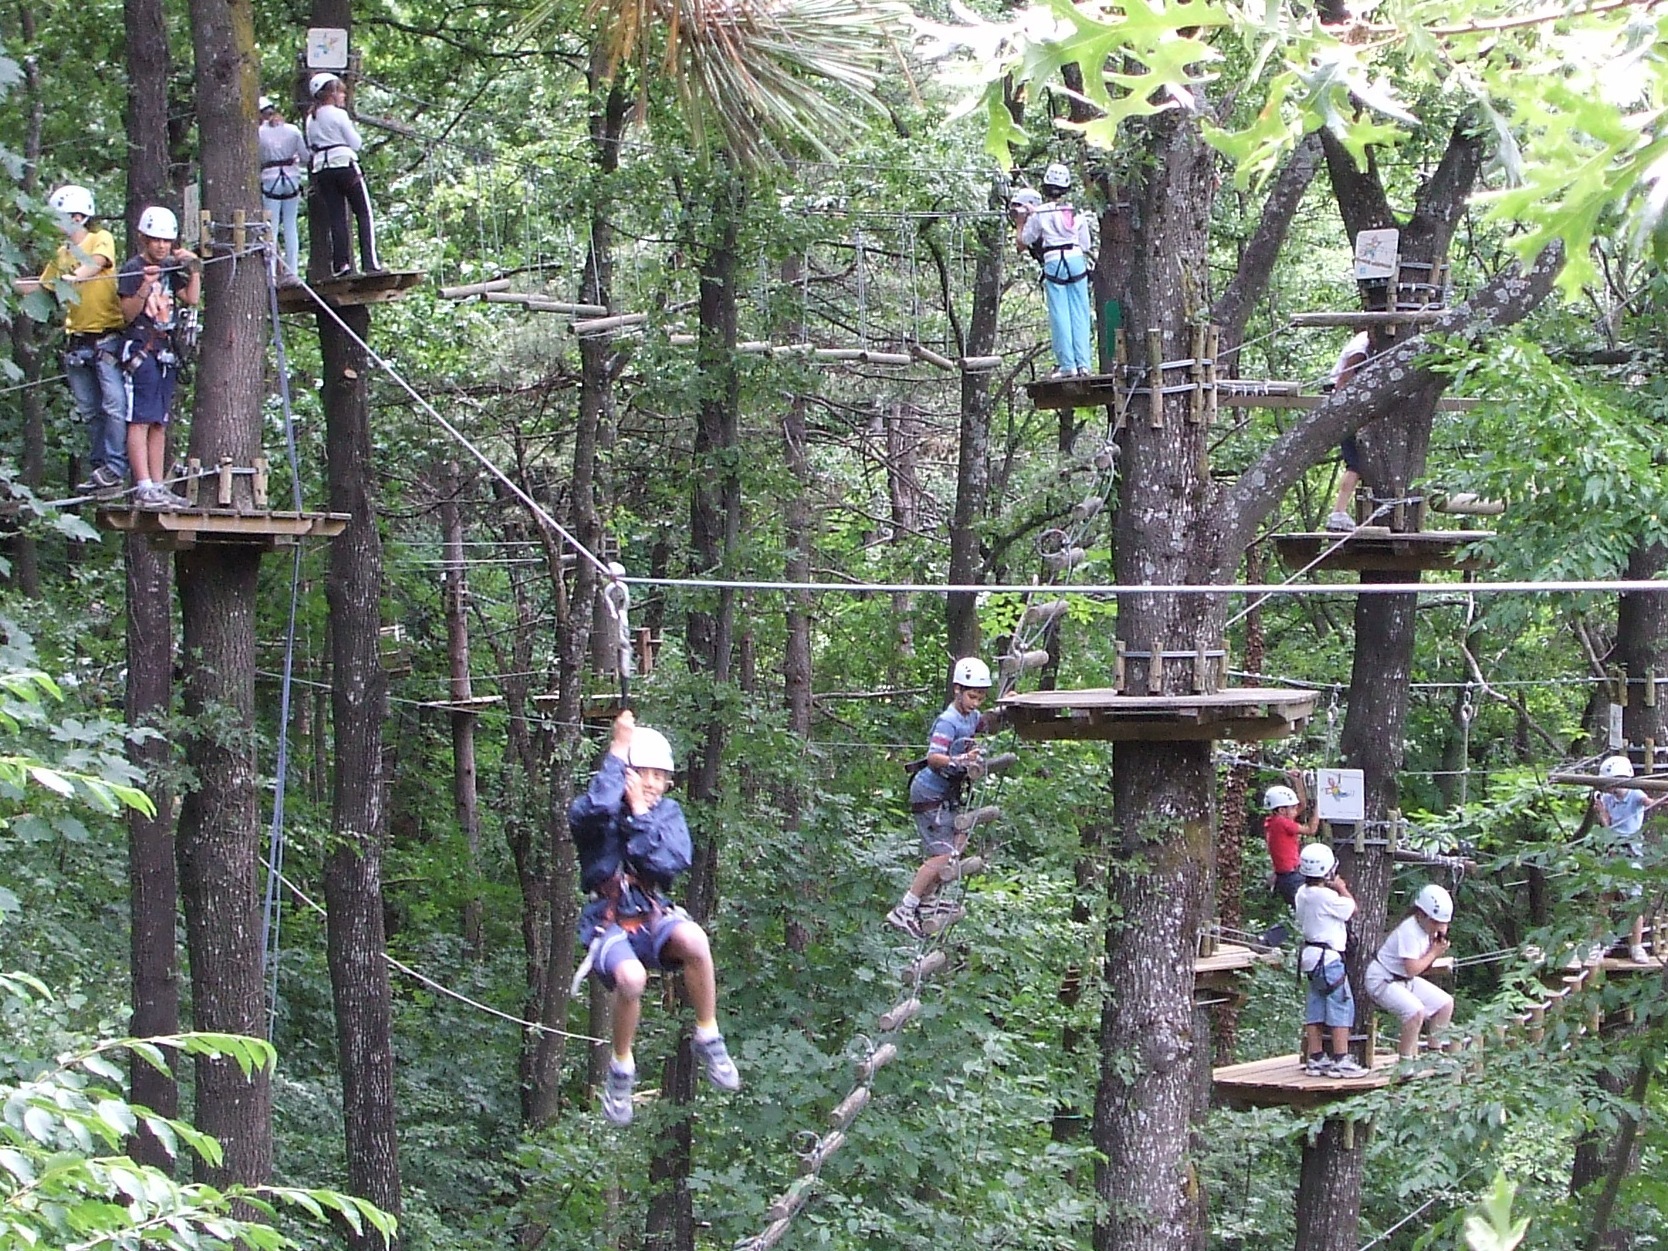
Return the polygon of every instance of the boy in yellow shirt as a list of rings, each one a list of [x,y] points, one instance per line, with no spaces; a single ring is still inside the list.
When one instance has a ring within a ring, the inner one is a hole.
[[[54,191],[47,202],[58,214],[66,239],[37,279],[18,279],[13,285],[24,295],[43,289],[53,293],[65,306],[64,372],[78,412],[89,428],[89,476],[74,488],[80,493],[107,496],[121,493],[128,470],[126,451],[127,400],[125,381],[119,359],[125,322],[116,292],[117,257],[113,235],[94,224],[95,208],[92,193],[84,187],[68,184]]]

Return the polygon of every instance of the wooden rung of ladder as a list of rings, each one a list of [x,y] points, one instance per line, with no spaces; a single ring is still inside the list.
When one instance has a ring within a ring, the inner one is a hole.
[[[900,1001],[879,1018],[878,1025],[882,1032],[889,1033],[895,1032],[917,1015],[921,1007],[920,1000],[913,995]]]
[[[944,884],[981,874],[986,866],[983,857],[972,856],[953,860],[939,870],[939,880]]]
[[[808,1174],[817,1174],[826,1163],[843,1145],[846,1139],[845,1132],[836,1130],[821,1138],[814,1149],[805,1156],[802,1162],[802,1172]]]
[[[901,973],[901,980],[907,985],[913,985],[932,976],[942,969],[948,960],[947,954],[940,949],[925,954],[905,967]]]
[[[957,813],[953,820],[954,829],[958,832],[967,832],[979,826],[1000,820],[1002,813],[1001,807],[993,805],[987,805],[978,808]]]
[[[1091,520],[1099,514],[1104,507],[1104,499],[1096,494],[1087,497],[1074,506],[1070,515],[1073,521],[1084,522]]]
[[[1050,662],[1050,653],[1044,649],[1032,649],[1023,652],[1007,654],[1001,657],[998,662],[999,670],[1002,674],[1012,676],[1044,668]]]
[[[981,762],[984,773],[993,776],[1006,774],[1018,763],[1019,757],[1017,753],[1005,752],[986,759]]]
[[[439,293],[442,298],[450,300],[461,300],[473,297],[483,297],[491,294],[507,292],[513,284],[509,278],[502,278],[473,283],[447,287],[441,287]]]
[[[1047,624],[1066,614],[1071,606],[1066,599],[1056,599],[1027,605],[1020,622],[1023,627],[1034,627]]]
[[[852,1090],[830,1113],[828,1118],[832,1128],[840,1130],[846,1129],[856,1117],[867,1105],[871,1096],[871,1088],[863,1084]]]
[[[1045,553],[1042,556],[1043,564],[1055,572],[1064,572],[1073,569],[1084,562],[1086,558],[1086,550],[1079,546],[1071,546],[1058,551]]]
[[[924,934],[930,936],[937,935],[965,918],[966,914],[965,906],[956,905],[946,911],[929,916],[924,916],[921,920],[921,927]]]
[[[895,1044],[888,1042],[876,1048],[870,1055],[855,1064],[856,1079],[861,1082],[871,1081],[876,1073],[897,1058],[898,1050]]]
[[[771,1204],[766,1213],[766,1220],[771,1223],[788,1221],[804,1206],[813,1193],[818,1181],[816,1175],[807,1175],[799,1178],[777,1199]]]

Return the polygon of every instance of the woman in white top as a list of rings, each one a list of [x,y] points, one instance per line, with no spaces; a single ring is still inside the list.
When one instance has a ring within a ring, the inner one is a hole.
[[[384,272],[376,253],[374,219],[358,158],[363,140],[345,108],[346,88],[341,79],[325,72],[312,77],[308,87],[313,100],[305,126],[312,180],[323,199],[328,220],[331,248],[331,278],[352,274],[349,228],[349,208],[355,220],[362,270],[366,273]]]
[[[1449,950],[1448,927],[1454,911],[1450,894],[1440,885],[1426,884],[1416,896],[1413,910],[1386,938],[1366,970],[1365,983],[1369,995],[1381,1007],[1398,1015],[1402,1022],[1398,1051],[1402,1060],[1415,1057],[1420,1033],[1428,1020],[1433,1034],[1445,1028],[1453,1014],[1454,998],[1422,976],[1434,961]]]

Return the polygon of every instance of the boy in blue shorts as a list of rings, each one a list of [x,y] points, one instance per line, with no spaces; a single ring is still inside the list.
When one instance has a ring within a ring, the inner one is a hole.
[[[1298,860],[1303,882],[1297,889],[1294,907],[1303,935],[1299,967],[1307,982],[1305,1013],[1305,1071],[1313,1075],[1341,1078],[1360,1077],[1368,1072],[1349,1052],[1350,1031],[1355,1015],[1353,996],[1344,965],[1348,921],[1355,915],[1356,903],[1344,879],[1337,872],[1337,858],[1328,845],[1318,842],[1304,847]],[[1330,1052],[1323,1048],[1323,1031],[1330,1031]]]
[[[967,833],[955,830],[954,819],[959,809],[968,766],[979,759],[981,749],[972,741],[980,725],[979,709],[992,683],[989,668],[975,656],[958,659],[952,672],[952,702],[932,723],[926,757],[912,777],[909,792],[910,806],[920,836],[924,860],[902,900],[886,917],[888,923],[917,939],[923,935],[918,908],[936,892],[942,870],[966,843]]]
[[[180,305],[197,305],[201,291],[201,265],[198,256],[178,245],[178,222],[171,210],[154,205],[141,212],[137,228],[140,239],[140,253],[126,261],[118,272],[117,291],[126,325],[121,362],[127,374],[129,397],[127,448],[135,484],[135,504],[144,508],[175,510],[187,507],[186,501],[166,486],[166,440],[179,365],[175,339]]]
[[[713,1085],[732,1092],[742,1084],[716,1023],[716,979],[710,947],[705,931],[662,893],[691,864],[692,842],[679,804],[664,797],[673,777],[674,761],[669,743],[657,730],[636,726],[632,712],[626,709],[614,721],[610,748],[586,792],[570,805],[569,821],[581,867],[581,886],[594,897],[580,915],[579,936],[589,949],[579,973],[589,970],[612,995],[612,1057],[603,1083],[603,1116],[616,1125],[629,1125],[633,1116],[632,1091],[636,1069],[632,1049],[649,969],[682,968],[684,987],[696,1017],[693,1047]]]

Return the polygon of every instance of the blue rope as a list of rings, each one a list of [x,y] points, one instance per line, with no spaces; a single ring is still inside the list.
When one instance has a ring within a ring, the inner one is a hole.
[[[275,1023],[278,995],[283,859],[285,843],[285,809],[294,654],[303,551],[298,542],[294,551],[282,673],[278,743],[276,756],[274,798],[269,834],[268,863],[261,942],[263,974],[267,985],[267,1034],[270,1039]],[[287,455],[292,475],[291,492],[295,512],[303,511],[299,464],[275,276],[276,255],[269,240],[266,273]]]

